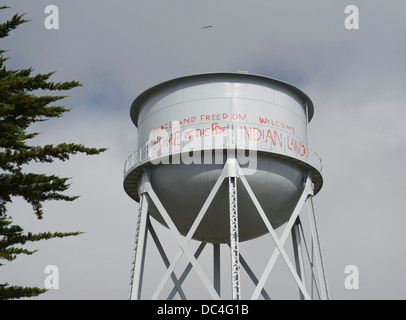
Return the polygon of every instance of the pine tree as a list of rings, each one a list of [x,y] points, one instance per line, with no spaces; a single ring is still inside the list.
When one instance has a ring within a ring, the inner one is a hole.
[[[22,248],[26,242],[30,242],[77,235],[82,232],[48,232],[36,234],[26,233],[20,226],[12,224],[12,217],[8,215],[7,204],[11,203],[13,197],[21,197],[32,206],[34,213],[39,219],[43,218],[43,202],[49,200],[55,200],[74,201],[78,196],[68,196],[63,193],[69,188],[69,178],[62,178],[55,175],[40,174],[23,172],[23,167],[32,162],[50,163],[57,159],[64,161],[69,159],[72,154],[83,153],[89,155],[99,154],[107,149],[103,148],[97,149],[74,143],[63,143],[56,145],[32,146],[28,144],[29,140],[35,137],[40,133],[28,132],[28,128],[34,123],[60,117],[70,109],[60,106],[49,106],[67,96],[61,95],[46,95],[38,96],[38,92],[66,91],[82,85],[76,81],[54,83],[49,80],[54,72],[43,74],[35,74],[32,68],[16,70],[8,70],[5,65],[8,58],[3,56],[7,50],[0,50],[0,260],[12,261],[20,254],[30,255],[36,252]],[[48,290],[35,287],[28,287],[12,286],[5,283],[0,285],[0,299],[13,299],[36,296]],[[0,24],[0,39],[8,36],[10,31],[27,22],[23,15],[15,14],[12,18]],[[9,8],[1,5],[0,10]]]

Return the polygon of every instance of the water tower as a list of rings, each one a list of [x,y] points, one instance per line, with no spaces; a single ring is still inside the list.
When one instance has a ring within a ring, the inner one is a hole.
[[[138,147],[125,163],[124,174],[124,189],[130,197],[139,203],[139,210],[129,295],[129,299],[142,299],[141,295],[148,234],[152,237],[166,267],[152,296],[145,299],[162,299],[162,291],[170,278],[174,284],[170,299],[178,292],[180,299],[187,299],[181,286],[190,269],[194,269],[211,298],[221,300],[220,246],[229,248],[231,298],[237,300],[242,299],[241,270],[245,271],[255,287],[246,298],[257,299],[260,295],[266,299],[270,297],[264,286],[278,258],[283,260],[297,288],[300,299],[329,298],[312,197],[319,192],[323,183],[320,158],[310,149],[308,125],[313,116],[313,104],[307,95],[292,85],[267,77],[243,73],[211,73],[187,76],[167,81],[150,88],[137,97],[131,107],[131,118],[138,130]],[[270,236],[275,249],[259,248],[262,255],[269,255],[266,266],[258,278],[240,252],[240,245],[265,235]],[[178,253],[168,257],[151,223],[150,217],[167,228],[176,241]],[[213,249],[211,277],[204,269],[197,258],[206,244],[211,244]],[[180,277],[174,271],[181,257],[186,258],[189,264]],[[305,234],[301,212],[307,203],[306,223],[310,234]],[[193,240],[201,244],[195,252],[189,245]],[[290,256],[285,246],[288,238],[292,243]],[[304,273],[307,262],[308,276]]]

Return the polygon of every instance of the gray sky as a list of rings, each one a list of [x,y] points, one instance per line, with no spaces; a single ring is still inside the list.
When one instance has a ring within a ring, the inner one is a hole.
[[[404,211],[405,179],[404,164],[406,128],[403,123],[406,118],[406,90],[406,43],[403,39],[406,31],[406,3],[400,0],[378,1],[334,1],[330,0],[252,1],[179,1],[94,1],[51,1],[59,10],[60,30],[47,30],[44,25],[46,1],[12,0],[3,3],[13,8],[1,12],[1,22],[16,12],[25,13],[31,21],[21,26],[2,41],[1,49],[8,49],[8,69],[32,67],[38,72],[57,71],[52,81],[79,80],[83,87],[72,90],[63,103],[73,110],[62,118],[39,125],[35,129],[43,133],[33,142],[39,144],[65,142],[73,142],[110,149],[102,155],[90,157],[75,156],[68,162],[49,165],[33,165],[27,169],[73,177],[69,194],[82,195],[80,199],[72,203],[49,203],[45,205],[45,218],[37,222],[28,205],[17,199],[8,209],[16,224],[26,227],[26,231],[86,231],[81,236],[29,244],[30,248],[40,250],[32,256],[22,257],[1,268],[0,281],[16,285],[44,286],[46,265],[58,265],[60,288],[42,295],[37,299],[127,299],[128,286],[138,205],[126,195],[122,186],[122,172],[125,159],[136,149],[136,130],[129,117],[130,104],[138,94],[153,85],[179,76],[209,72],[246,70],[250,73],[276,78],[295,85],[309,95],[315,106],[315,115],[310,125],[311,145],[323,160],[324,186],[315,199],[323,250],[332,299],[406,299]],[[358,30],[346,30],[344,8],[349,4],[358,5],[361,23]],[[348,291],[344,286],[346,265],[357,265],[360,273],[360,289]],[[203,25],[213,25],[212,29],[202,30]]]

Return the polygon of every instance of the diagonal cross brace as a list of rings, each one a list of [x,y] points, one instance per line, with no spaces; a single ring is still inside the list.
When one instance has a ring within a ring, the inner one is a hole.
[[[303,192],[289,220],[280,238],[280,243],[283,244],[285,243],[288,237],[293,225],[296,220],[307,198],[310,191],[309,188],[311,189],[310,185],[310,181],[307,181]],[[263,273],[257,286],[252,295],[251,299],[258,299],[259,294],[264,285],[268,278],[276,261],[279,256],[279,251],[276,247]]]
[[[154,203],[160,213],[166,224],[173,234],[180,248],[186,256],[186,257],[192,264],[196,271],[209,293],[213,299],[220,299],[217,293],[214,289],[209,280],[209,279],[188,246],[188,242],[183,238],[177,229],[174,223],[152,188],[149,181],[146,180],[145,187],[151,199]],[[167,274],[171,275],[174,269],[175,265],[174,262],[167,270],[167,271],[159,286],[151,299],[157,299],[160,292],[165,284],[167,280]],[[182,255],[182,251],[180,255]]]
[[[219,177],[197,216],[189,231],[184,239],[180,236],[179,232],[153,190],[147,176],[146,178],[145,185],[146,190],[150,195],[152,200],[155,204],[163,217],[169,222],[167,224],[170,230],[174,231],[180,248],[171,263],[154,293],[151,299],[157,299],[164,287],[174,269],[184,253],[185,253],[184,248],[187,248],[188,245],[200,223],[207,211],[211,203],[226,177],[230,175],[230,171],[234,170],[234,162],[227,160],[227,161]],[[220,299],[220,298],[213,286],[208,285],[208,278],[202,270],[201,278],[213,299]],[[188,252],[188,258],[191,263],[193,258],[188,249],[186,249]],[[193,265],[198,264],[200,269],[201,269],[196,260]],[[198,273],[200,277],[199,271]]]
[[[281,254],[300,290],[306,299],[310,299],[305,287],[300,279],[283,247],[284,244],[304,202],[310,194],[314,193],[311,187],[311,179],[308,175],[304,190],[288,223],[280,239],[277,236],[258,201],[244,176],[243,172],[238,163],[227,161],[220,175],[188,233],[185,239],[182,237],[173,222],[155,193],[147,176],[145,179],[144,188],[145,192],[149,194],[150,198],[155,204],[165,221],[168,227],[174,234],[180,248],[161,281],[152,298],[156,300],[183,254],[185,254],[190,263],[195,269],[213,299],[221,299],[211,284],[208,278],[192,253],[188,245],[192,237],[225,178],[232,176],[241,178],[244,185],[273,239],[277,247],[274,251],[272,256],[257,286],[251,299],[256,299],[261,292],[266,281],[279,254]],[[232,174],[229,172],[237,172]]]
[[[170,263],[163,248],[155,231],[149,219],[148,218],[148,222],[147,227],[154,241],[157,248],[166,267],[167,267],[171,264]],[[186,300],[186,297],[181,287],[181,281],[177,279],[177,278],[174,272],[173,274],[172,272],[171,277],[175,287],[175,293],[178,292],[182,300]]]
[[[189,273],[192,268],[192,264],[190,263],[189,263],[184,270],[179,279],[179,285],[182,285]],[[197,249],[195,255],[194,255],[196,259],[199,257],[204,248],[206,244],[206,242],[201,242],[201,243]],[[176,287],[174,287],[170,293],[167,299],[168,300],[172,300],[174,297],[177,291]]]
[[[251,269],[248,264],[240,253],[239,254],[239,258],[241,265],[245,270],[252,281],[256,286],[258,283],[259,282],[254,273]],[[265,300],[271,300],[270,296],[268,294],[265,290],[266,289],[262,289],[261,292],[261,293]],[[230,248],[230,244],[228,244],[229,246]]]
[[[279,255],[281,254],[305,299],[311,299],[303,283],[300,279],[284,249],[283,246],[296,219],[301,209],[309,194],[312,194],[311,182],[310,175],[308,175],[303,192],[296,206],[280,239],[279,240],[275,232],[253,192],[244,175],[240,174],[240,177],[256,208],[264,222],[277,247],[274,251],[254,292],[251,299],[257,299],[264,285],[267,280],[275,262]]]

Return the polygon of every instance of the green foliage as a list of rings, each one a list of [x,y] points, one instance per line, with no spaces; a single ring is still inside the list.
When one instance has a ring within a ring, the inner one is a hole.
[[[4,216],[0,216],[0,234],[4,237],[0,241],[0,259],[11,261],[17,258],[17,254],[23,254],[30,255],[36,252],[36,250],[32,251],[19,247],[12,247],[15,245],[23,245],[27,242],[31,242],[50,239],[53,238],[62,238],[66,236],[73,236],[83,233],[81,232],[72,232],[68,233],[54,232],[55,233],[47,232],[37,234],[33,234],[29,231],[27,234],[23,234],[23,230],[20,226],[16,225],[12,225],[12,218]]]
[[[19,25],[23,23],[28,22],[28,20],[26,20],[22,19],[24,15],[24,14],[21,15],[15,14],[12,18],[4,23],[0,24],[0,38],[2,38],[8,36],[9,32],[14,29]],[[1,6],[0,9],[5,9],[10,7],[5,6]]]
[[[37,287],[30,287],[30,288],[18,286],[10,286],[9,287],[7,283],[5,284],[0,284],[0,300],[21,298],[26,297],[34,297],[39,295],[49,290],[46,289],[41,289]]]
[[[82,85],[78,81],[60,82],[55,83],[48,80],[55,72],[44,74],[35,74],[32,68],[16,70],[8,70],[4,63],[9,59],[3,56],[7,50],[0,50],[0,260],[11,261],[21,254],[30,255],[36,252],[22,247],[26,242],[31,242],[78,235],[82,232],[47,232],[35,234],[29,232],[25,234],[20,226],[12,224],[12,218],[8,216],[7,205],[12,202],[13,197],[21,197],[32,206],[34,213],[39,219],[43,219],[43,202],[51,200],[74,201],[78,196],[68,196],[63,193],[69,188],[69,178],[62,178],[55,175],[38,174],[23,172],[24,166],[33,162],[50,163],[56,160],[67,161],[73,154],[82,153],[89,155],[96,155],[107,149],[87,148],[81,144],[69,143],[63,143],[56,145],[34,146],[27,143],[33,138],[37,136],[39,132],[28,132],[29,127],[34,123],[60,117],[70,109],[60,106],[50,105],[66,97],[65,95],[37,95],[42,91],[66,91]],[[11,299],[36,296],[48,290],[37,288],[29,288],[0,284],[0,299]],[[10,31],[29,20],[24,20],[22,15],[16,14],[9,20],[0,24],[0,39],[8,36]],[[8,8],[1,5],[0,10]]]

